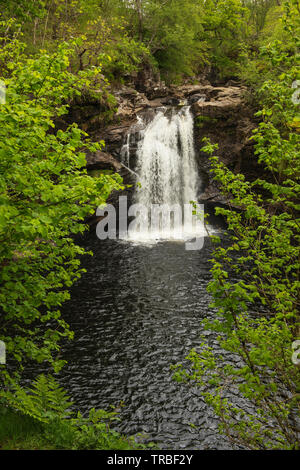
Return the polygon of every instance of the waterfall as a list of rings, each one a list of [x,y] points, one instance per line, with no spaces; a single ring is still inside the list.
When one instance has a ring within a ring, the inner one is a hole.
[[[139,143],[137,153],[137,172],[140,176],[141,188],[137,188],[136,197],[137,202],[148,206],[151,204],[178,204],[182,205],[196,199],[198,178],[195,157],[194,146],[193,117],[190,111],[189,107],[184,107],[178,112],[175,110],[163,110],[159,111],[143,132],[143,137]],[[171,115],[168,115],[168,111],[171,111]]]
[[[194,122],[190,107],[186,106],[180,109],[160,108],[150,122],[141,126],[141,118],[139,122],[140,129],[136,157],[136,166],[135,171],[139,175],[137,187],[134,196],[134,202],[138,205],[140,218],[138,223],[133,224],[130,234],[130,238],[139,239],[166,239],[170,238],[181,239],[187,236],[195,236],[195,230],[199,229],[199,225],[195,221],[196,217],[192,215],[191,201],[197,201],[197,190],[199,182],[194,147]],[[160,214],[159,222],[155,229],[148,230],[149,213],[155,205],[165,208],[177,208],[177,213],[169,212],[170,220],[166,222],[166,214]],[[130,134],[123,149],[124,161],[128,164],[130,160]],[[181,221],[176,220],[179,210]],[[186,214],[188,206],[189,214]]]

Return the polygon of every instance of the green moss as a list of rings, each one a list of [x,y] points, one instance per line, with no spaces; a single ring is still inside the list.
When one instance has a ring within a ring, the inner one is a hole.
[[[88,175],[94,177],[98,177],[102,175],[110,175],[114,174],[114,171],[112,170],[104,170],[96,169],[94,170],[88,170]]]
[[[210,124],[215,124],[219,121],[215,118],[212,118],[208,116],[206,116],[200,115],[202,116],[197,116],[196,121],[196,126],[200,128],[206,127],[205,126],[205,125]]]

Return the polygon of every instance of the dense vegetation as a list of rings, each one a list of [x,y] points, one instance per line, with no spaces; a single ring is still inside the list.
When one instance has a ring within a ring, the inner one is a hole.
[[[114,108],[113,90],[121,84],[134,81],[140,71],[149,70],[169,83],[178,83],[205,75],[217,80],[238,79],[246,83],[261,122],[253,137],[258,160],[265,167],[268,178],[249,183],[243,176],[234,174],[212,157],[214,175],[225,193],[231,195],[233,204],[243,208],[242,212],[221,210],[227,221],[232,243],[229,248],[219,247],[215,250],[210,288],[220,319],[207,327],[219,330],[222,347],[239,355],[245,364],[239,369],[223,367],[221,358],[213,357],[208,345],[204,343],[202,352],[192,351],[189,357],[192,363],[191,371],[179,365],[175,377],[205,385],[202,378],[210,375],[211,392],[202,394],[221,418],[223,431],[234,441],[250,448],[298,448],[297,421],[300,387],[299,368],[291,362],[292,343],[299,335],[299,116],[297,88],[299,49],[299,1],[248,0],[0,0],[0,78],[7,88],[6,103],[0,104],[0,231],[1,235],[0,256],[0,339],[6,343],[7,355],[17,363],[12,369],[0,364],[0,445],[10,446],[12,433],[3,430],[25,427],[15,446],[56,448],[128,448],[136,445],[110,430],[108,422],[116,417],[114,413],[92,410],[89,419],[69,414],[70,403],[53,378],[38,377],[31,389],[21,389],[19,382],[25,361],[48,362],[51,370],[57,373],[65,363],[59,354],[61,338],[72,338],[72,333],[60,314],[59,308],[69,297],[68,290],[81,273],[79,256],[84,252],[74,241],[74,235],[86,230],[84,219],[106,200],[112,190],[122,188],[122,180],[116,175],[88,176],[85,169],[85,152],[100,149],[104,143],[94,143],[75,123],[63,130],[57,124],[75,98],[99,88],[107,110]],[[244,398],[255,405],[256,415],[245,414],[226,399],[227,386],[237,386]],[[36,441],[35,429],[42,429],[41,440]],[[213,154],[213,147],[207,141],[205,149]]]

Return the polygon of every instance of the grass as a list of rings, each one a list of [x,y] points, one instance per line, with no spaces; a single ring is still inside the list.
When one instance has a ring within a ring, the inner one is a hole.
[[[135,441],[134,437],[126,437],[112,430],[102,432],[94,433],[92,426],[86,426],[85,429],[75,431],[68,420],[64,419],[46,424],[12,409],[0,405],[0,450],[53,450],[57,449],[74,450],[142,450],[148,447]],[[153,448],[153,445],[148,446]]]
[[[0,450],[24,450],[47,449],[54,449],[54,447],[43,438],[43,429],[39,422],[27,416],[22,415],[5,407],[0,407]]]

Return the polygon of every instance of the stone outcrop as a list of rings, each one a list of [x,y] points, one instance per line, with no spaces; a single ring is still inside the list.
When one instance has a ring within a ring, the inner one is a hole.
[[[117,158],[120,157],[120,153],[122,146],[131,127],[135,122],[134,117],[130,120],[125,120],[118,124],[112,124],[108,126],[98,130],[93,134],[93,139],[97,141],[104,140],[105,144],[105,151],[110,153]]]
[[[218,186],[213,180],[210,175],[210,171],[211,167],[208,155],[201,150],[204,136],[209,138],[211,143],[219,145],[215,153],[224,164],[233,171],[244,173],[249,180],[254,179],[261,173],[262,169],[260,168],[254,155],[253,143],[250,139],[252,132],[257,125],[257,123],[254,118],[254,110],[250,109],[244,98],[246,89],[242,87],[232,86],[218,87],[214,87],[210,85],[195,87],[195,93],[201,94],[201,98],[191,103],[193,112],[195,116],[195,143],[197,151],[198,162],[204,183],[199,198],[201,202],[219,203],[224,204],[228,203],[227,199],[221,194]],[[189,98],[195,96],[194,91],[189,94]]]
[[[148,99],[144,93],[140,93],[136,90],[132,88],[123,86],[115,94],[118,104],[118,108],[114,118],[117,120],[123,120],[130,119],[134,118],[136,113],[137,113],[146,107],[150,106]]]
[[[86,159],[87,163],[86,166],[87,170],[111,170],[115,172],[119,172],[122,168],[121,163],[110,155],[111,154],[104,152],[98,151],[93,153],[91,152],[86,152]]]
[[[91,133],[104,126],[113,118],[115,103],[113,97],[111,97],[109,89],[105,83],[100,81],[100,83],[95,84],[95,89],[84,90],[80,96],[75,96],[71,102],[69,108],[69,113],[59,118],[57,124],[63,128],[75,122],[79,125],[80,128],[89,133]]]
[[[192,110],[195,116],[206,116],[217,119],[227,119],[231,117],[232,113],[240,113],[245,106],[243,99],[243,93],[245,89],[241,87],[218,87],[206,86],[201,89],[201,93],[204,98],[198,100],[192,104]]]
[[[136,119],[136,115],[146,109],[151,109],[167,105],[176,105],[184,98],[175,96],[171,89],[168,88],[164,85],[154,87],[154,88],[146,94],[138,91],[130,87],[122,86],[119,90],[114,93],[118,104],[118,108],[115,117],[115,121],[120,121]]]

